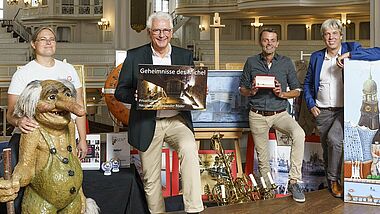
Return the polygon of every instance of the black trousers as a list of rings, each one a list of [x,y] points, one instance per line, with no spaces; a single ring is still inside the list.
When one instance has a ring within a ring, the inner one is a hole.
[[[12,169],[14,169],[14,168],[18,162],[19,154],[19,146],[20,138],[21,134],[13,134],[8,144],[7,148],[11,148],[12,152],[12,160],[11,158],[12,165]],[[24,191],[24,188],[20,188],[20,190],[17,197],[14,201],[15,213],[17,214],[21,214],[21,204]],[[4,166],[2,158],[0,161],[0,177],[4,177]],[[0,213],[7,213],[6,204],[7,203],[0,203]]]

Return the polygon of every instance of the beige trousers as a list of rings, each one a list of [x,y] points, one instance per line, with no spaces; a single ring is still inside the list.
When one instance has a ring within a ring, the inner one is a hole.
[[[200,171],[197,144],[196,146],[194,135],[190,129],[185,125],[182,116],[178,115],[170,118],[157,120],[154,136],[150,145],[147,151],[139,153],[141,158],[143,171],[144,187],[149,209],[151,213],[165,213],[165,206],[161,188],[161,168],[162,150],[163,142],[166,142],[169,146],[177,151],[180,163],[180,171],[182,180],[183,200],[186,213],[187,212],[200,212],[204,209],[201,197],[201,188]]]
[[[302,165],[304,153],[304,148],[305,134],[303,129],[299,125],[287,112],[283,112],[272,116],[263,116],[250,111],[249,116],[250,130],[251,130],[255,146],[257,152],[259,173],[264,177],[266,182],[270,182],[267,177],[267,172],[270,172],[270,156],[268,144],[268,133],[271,127],[284,133],[288,133],[292,137],[293,141],[291,145],[290,162],[290,166],[289,179],[302,180]]]

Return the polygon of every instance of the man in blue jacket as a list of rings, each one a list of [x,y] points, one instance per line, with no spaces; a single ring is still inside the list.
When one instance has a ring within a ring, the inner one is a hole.
[[[320,139],[322,146],[324,163],[329,189],[334,197],[343,197],[343,190],[340,183],[343,148],[343,117],[344,113],[343,108],[344,101],[343,72],[343,59],[348,57],[352,59],[361,60],[376,60],[380,59],[380,48],[363,49],[359,43],[353,42],[342,42],[342,25],[339,19],[328,19],[321,25],[321,35],[326,46],[324,49],[314,52],[311,56],[307,73],[305,77],[304,86],[304,95],[306,102],[308,108],[316,119],[316,123],[320,134]]]

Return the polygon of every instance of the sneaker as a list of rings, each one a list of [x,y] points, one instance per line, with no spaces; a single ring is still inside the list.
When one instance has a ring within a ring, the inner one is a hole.
[[[292,193],[293,200],[295,200],[297,202],[305,202],[305,196],[299,184],[297,183],[289,183],[288,186],[288,191]]]

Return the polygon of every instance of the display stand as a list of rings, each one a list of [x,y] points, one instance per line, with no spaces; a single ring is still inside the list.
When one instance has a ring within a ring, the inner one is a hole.
[[[240,144],[240,139],[242,135],[243,131],[243,128],[194,128],[195,138],[195,139],[198,144],[198,148],[201,140],[210,140],[215,133],[219,133],[223,135],[223,140],[229,139],[234,141],[234,146],[236,153],[237,173],[237,177],[242,177],[243,172],[241,159]]]

